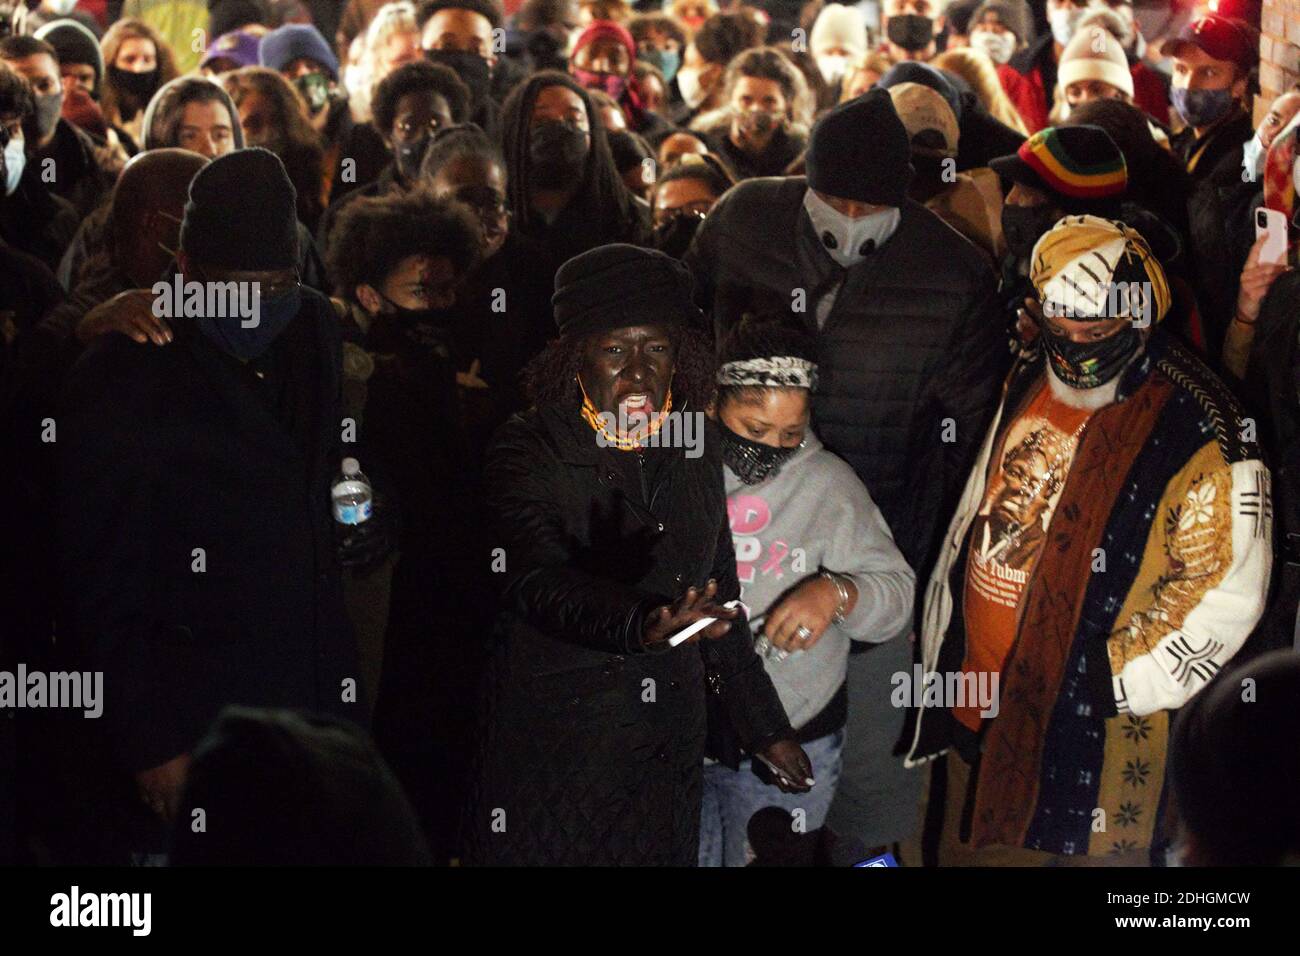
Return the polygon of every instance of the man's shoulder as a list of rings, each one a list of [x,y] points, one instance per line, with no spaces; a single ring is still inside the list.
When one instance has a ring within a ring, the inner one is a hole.
[[[993,281],[994,276],[986,258],[974,244],[945,221],[935,212],[908,198],[901,208],[902,215],[896,239],[901,240],[900,249],[912,261],[924,263],[924,269],[911,268],[898,278],[908,281],[924,280],[924,284],[942,286],[951,282],[954,277],[962,277],[971,282]]]
[[[770,222],[770,216],[796,211],[801,205],[807,188],[806,178],[801,176],[789,177],[760,177],[743,180],[725,193],[711,212],[710,217],[716,216],[719,222],[736,225],[762,221]]]

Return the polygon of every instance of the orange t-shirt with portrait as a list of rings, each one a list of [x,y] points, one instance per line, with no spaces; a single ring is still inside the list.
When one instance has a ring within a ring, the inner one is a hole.
[[[967,673],[1000,672],[1014,641],[1024,589],[1040,555],[1050,521],[1078,445],[1078,437],[1092,412],[1058,402],[1046,381],[1022,413],[1007,429],[993,462],[984,500],[973,524],[965,578],[964,609],[966,652],[962,670]],[[973,732],[979,729],[981,705],[976,701],[966,701],[961,707],[951,701],[953,715]]]

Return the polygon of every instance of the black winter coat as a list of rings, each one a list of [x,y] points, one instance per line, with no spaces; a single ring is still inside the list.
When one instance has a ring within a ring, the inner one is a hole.
[[[890,526],[899,547],[920,578],[927,572],[936,537],[955,505],[992,414],[1009,357],[1004,320],[997,305],[995,276],[977,249],[923,206],[906,199],[898,231],[878,250],[847,271],[835,265],[821,247],[802,208],[805,178],[747,180],[727,193],[702,224],[686,260],[696,274],[720,335],[734,326],[745,312],[774,309],[798,314],[818,340],[820,359],[814,418],[820,438],[857,471]],[[814,305],[838,281],[844,281],[823,328],[818,330]]]
[[[1206,338],[1207,358],[1216,369],[1220,364],[1223,341],[1234,313],[1241,271],[1254,236],[1249,214],[1251,201],[1261,185],[1243,181],[1243,145],[1251,138],[1253,130],[1249,115],[1241,113],[1199,140],[1190,126],[1172,138],[1172,151],[1184,164],[1195,163],[1189,171],[1191,187],[1187,202],[1191,247],[1191,274]]]
[[[482,864],[695,865],[697,855],[707,695],[714,692],[744,744],[754,750],[793,733],[743,619],[721,639],[648,652],[640,646],[640,625],[650,610],[711,577],[718,581],[720,602],[739,597],[716,431],[705,432],[702,457],[688,458],[682,449],[650,449],[641,467],[634,453],[602,448],[574,407],[543,406],[511,419],[496,436],[487,462],[488,507],[496,524],[492,544],[502,548],[505,572],[494,576],[503,593],[497,642],[490,668],[482,748],[467,821],[467,860]]]
[[[58,417],[60,536],[68,635],[83,658],[104,674],[104,720],[119,760],[131,771],[153,767],[191,749],[221,708],[230,703],[320,711],[364,723],[364,691],[358,687],[357,703],[343,703],[345,678],[359,680],[353,636],[345,614],[328,489],[339,466],[341,348],[337,320],[327,300],[305,288],[300,312],[276,342],[290,415],[280,415],[246,379],[253,374],[210,344],[188,320],[173,321],[175,341],[165,346],[139,345],[122,335],[104,335],[89,348],[69,375],[66,410]],[[204,571],[195,571],[200,547]]]

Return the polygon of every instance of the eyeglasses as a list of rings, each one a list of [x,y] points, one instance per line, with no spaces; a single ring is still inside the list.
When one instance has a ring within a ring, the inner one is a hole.
[[[715,200],[697,200],[674,208],[660,208],[655,211],[653,221],[656,228],[667,224],[677,218],[696,218],[701,220],[705,219]]]

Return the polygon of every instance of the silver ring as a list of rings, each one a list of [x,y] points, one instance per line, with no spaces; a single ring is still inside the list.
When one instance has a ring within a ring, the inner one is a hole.
[[[797,633],[800,638],[804,640],[811,639],[813,632],[808,628],[802,624],[797,627]]]

